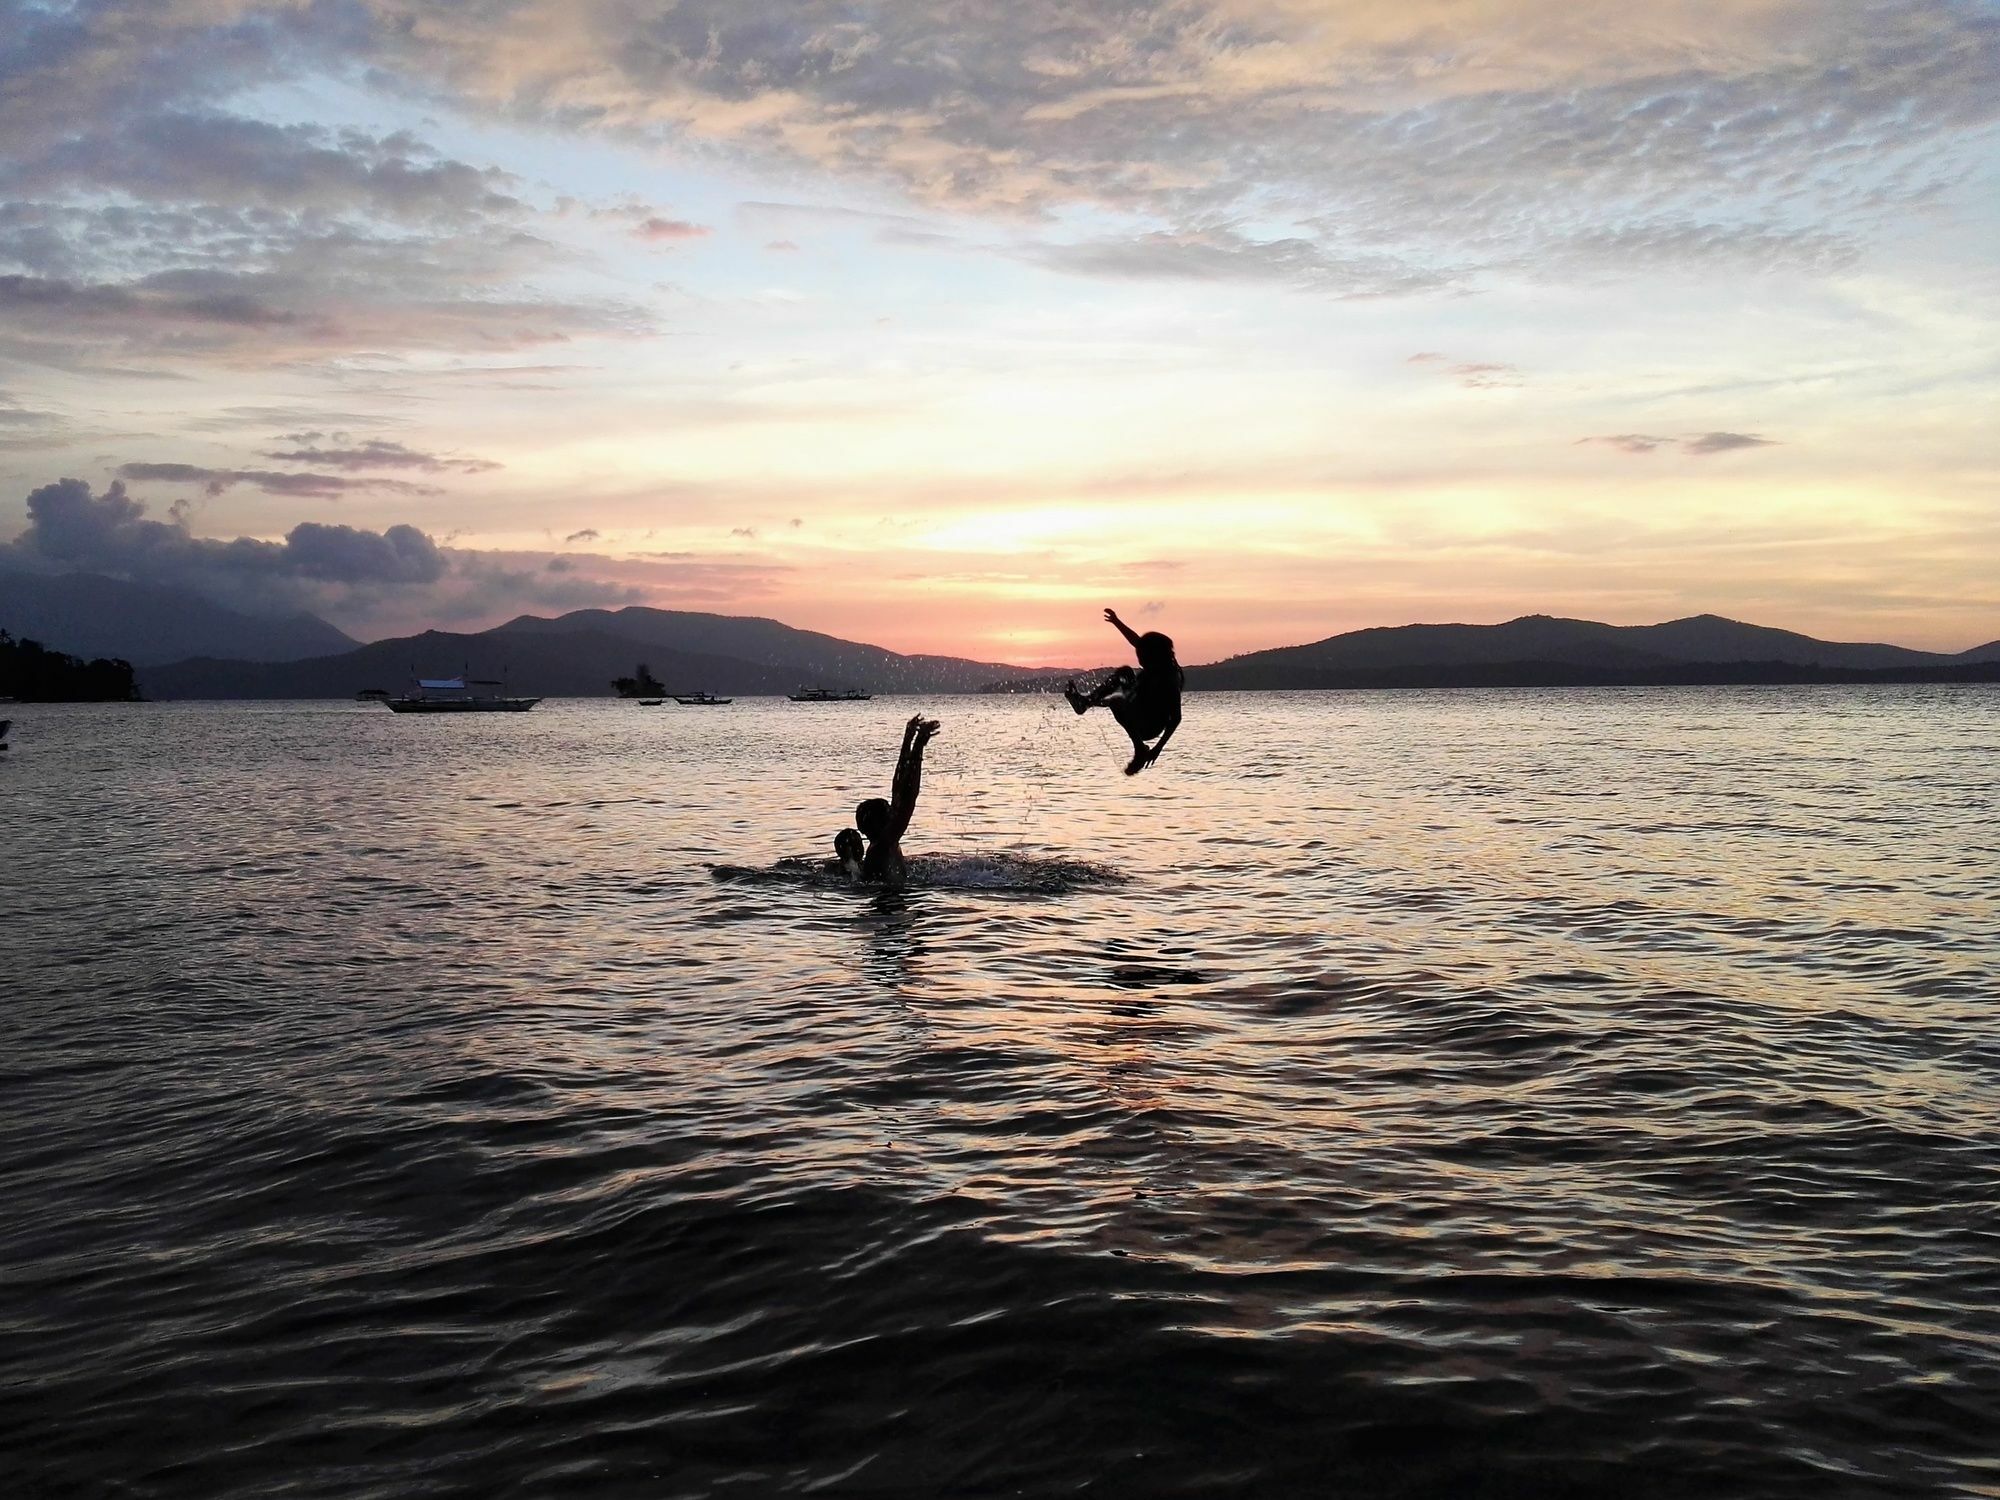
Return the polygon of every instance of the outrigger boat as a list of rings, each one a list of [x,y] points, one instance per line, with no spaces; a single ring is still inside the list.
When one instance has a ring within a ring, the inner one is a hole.
[[[705,691],[698,691],[687,695],[674,695],[676,703],[685,706],[723,706],[733,702],[732,698],[718,697]]]
[[[541,700],[536,698],[511,697],[479,690],[503,688],[504,684],[496,680],[470,679],[461,676],[449,679],[417,679],[415,692],[387,700],[387,707],[398,713],[511,712],[523,712],[534,708]]]
[[[868,701],[873,695],[854,689],[834,690],[821,687],[803,687],[788,696],[791,702],[825,702]]]

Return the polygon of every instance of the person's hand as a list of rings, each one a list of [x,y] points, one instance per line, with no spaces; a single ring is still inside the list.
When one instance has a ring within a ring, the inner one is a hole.
[[[1106,621],[1115,625],[1120,624],[1119,617],[1115,609],[1107,607],[1104,611],[1104,617]]]

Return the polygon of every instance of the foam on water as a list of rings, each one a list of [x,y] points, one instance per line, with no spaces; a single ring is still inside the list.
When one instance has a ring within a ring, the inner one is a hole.
[[[989,852],[951,856],[910,856],[907,861],[907,890],[920,890],[1044,894],[1059,895],[1082,888],[1114,886],[1126,878],[1109,867],[1077,859],[1012,852]],[[836,860],[787,855],[766,868],[723,864],[709,866],[717,881],[740,884],[770,884],[881,895],[884,887],[851,880]]]

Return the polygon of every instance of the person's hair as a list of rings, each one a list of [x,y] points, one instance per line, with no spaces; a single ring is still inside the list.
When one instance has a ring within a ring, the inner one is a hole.
[[[887,799],[877,797],[863,800],[855,809],[855,825],[862,833],[872,839],[888,822],[892,806]]]
[[[1171,638],[1160,632],[1147,632],[1139,637],[1135,648],[1136,654],[1142,666],[1151,667],[1177,666],[1174,644]]]

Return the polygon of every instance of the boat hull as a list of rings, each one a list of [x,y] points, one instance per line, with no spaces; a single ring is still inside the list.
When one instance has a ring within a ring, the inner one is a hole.
[[[526,712],[542,701],[538,698],[512,698],[462,701],[390,700],[387,705],[393,712],[405,713]]]

